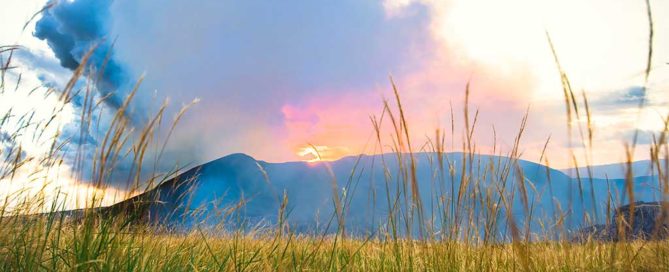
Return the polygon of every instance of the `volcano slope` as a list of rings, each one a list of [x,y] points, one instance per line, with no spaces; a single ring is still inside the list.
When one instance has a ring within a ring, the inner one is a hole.
[[[244,154],[232,154],[191,169],[144,193],[104,209],[104,213],[132,215],[143,222],[157,225],[180,231],[219,226],[236,229],[251,229],[285,224],[298,233],[331,233],[343,229],[352,235],[372,235],[393,232],[399,235],[411,234],[452,235],[455,227],[458,236],[473,235],[483,239],[508,240],[512,227],[531,237],[555,237],[594,224],[605,222],[608,214],[614,210],[625,191],[625,180],[581,179],[571,178],[560,171],[532,162],[496,156],[455,153],[418,153],[412,154],[391,153],[378,155],[347,157],[336,161],[312,163],[302,162],[270,163],[256,160]],[[632,186],[637,201],[652,201],[657,199],[657,179],[652,177],[635,177]]]

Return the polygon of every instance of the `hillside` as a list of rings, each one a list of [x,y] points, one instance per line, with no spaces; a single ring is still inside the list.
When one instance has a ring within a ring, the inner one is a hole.
[[[407,169],[410,160],[408,155],[388,154],[371,156],[349,157],[327,163],[308,163],[304,162],[270,163],[256,160],[244,154],[232,154],[193,168],[145,193],[107,208],[115,213],[124,212],[140,215],[144,220],[186,230],[196,226],[233,225],[237,228],[244,226],[272,226],[278,222],[278,216],[285,194],[287,222],[297,232],[335,231],[338,221],[334,218],[336,203],[333,194],[333,173],[341,203],[345,228],[352,233],[371,233],[380,228],[388,228],[390,217],[399,217],[417,212],[411,200],[405,200],[406,195],[411,195],[411,187],[406,185],[411,179],[411,171]],[[460,153],[443,154],[441,167],[436,153],[416,153],[415,158],[416,179],[426,224],[430,229],[437,230],[451,224],[455,213],[462,214],[458,220],[470,220],[480,227],[495,223],[494,234],[504,236],[507,231],[506,212],[500,195],[508,199],[514,219],[520,226],[529,219],[531,232],[548,234],[560,230],[573,230],[591,223],[604,222],[607,213],[619,205],[619,194],[625,190],[624,180],[584,179],[580,182],[559,171],[531,162],[487,155],[464,156]],[[652,177],[636,177],[634,182],[635,200],[655,200]],[[462,192],[472,197],[457,199],[462,186]],[[494,210],[489,207],[495,204],[502,208]],[[555,225],[557,219],[561,221],[562,226]],[[330,223],[330,229],[322,229]],[[520,185],[520,176],[525,181]],[[234,209],[241,202],[245,203]]]

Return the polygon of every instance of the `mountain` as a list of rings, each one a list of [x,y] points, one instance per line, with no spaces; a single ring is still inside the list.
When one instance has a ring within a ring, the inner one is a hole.
[[[218,225],[241,227],[272,226],[280,221],[279,211],[285,203],[285,222],[296,232],[334,232],[339,225],[354,234],[370,234],[380,230],[400,229],[400,234],[416,234],[419,229],[430,229],[434,232],[443,232],[452,224],[466,228],[460,231],[503,237],[507,235],[510,220],[506,216],[511,213],[513,223],[528,229],[533,233],[555,233],[562,229],[571,230],[606,220],[607,211],[613,210],[625,189],[625,181],[621,179],[574,179],[557,170],[532,162],[496,156],[455,153],[417,153],[412,156],[408,154],[392,153],[388,154],[349,157],[330,162],[311,163],[303,162],[267,163],[243,154],[232,154],[191,169],[147,192],[107,208],[106,211],[130,213],[140,216],[143,220],[185,230]],[[636,177],[633,183],[635,200],[651,201],[656,199],[657,181],[651,177]],[[334,216],[337,210],[342,211],[341,216]],[[414,173],[416,184],[412,184]]]
[[[611,179],[624,179],[626,175],[626,170],[628,167],[626,163],[612,163],[614,164],[595,165],[595,166],[564,169],[562,171],[566,174],[574,178],[578,177],[585,178],[589,177],[589,171],[593,178],[604,179],[608,178]],[[640,161],[636,161],[631,164],[632,173],[634,177],[645,176],[650,176],[657,172],[655,163],[649,160],[644,160]],[[659,163],[663,170],[667,168],[665,160],[660,160]]]

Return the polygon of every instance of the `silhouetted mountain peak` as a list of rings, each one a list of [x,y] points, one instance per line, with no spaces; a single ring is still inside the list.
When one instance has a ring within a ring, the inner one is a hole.
[[[208,163],[217,163],[215,164],[223,163],[227,164],[246,163],[255,163],[256,161],[254,158],[246,154],[242,153],[234,153],[229,155],[219,158]]]
[[[200,174],[207,172],[213,171],[218,172],[224,170],[231,171],[236,169],[236,170],[252,168],[257,168],[257,160],[250,156],[246,154],[242,153],[234,153],[209,162],[202,165],[199,170]]]

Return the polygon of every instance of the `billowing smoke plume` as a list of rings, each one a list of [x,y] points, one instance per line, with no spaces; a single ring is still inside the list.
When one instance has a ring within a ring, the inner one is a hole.
[[[120,61],[114,51],[114,38],[110,32],[112,21],[112,14],[110,10],[113,0],[89,0],[61,1],[54,0],[47,2],[47,7],[42,13],[42,17],[36,22],[34,36],[47,42],[61,66],[73,71],[82,65],[84,56],[91,52],[84,70],[84,76],[93,80],[96,91],[95,101],[102,100],[104,106],[93,110],[97,113],[83,113],[88,110],[83,107],[85,98],[83,92],[73,92],[71,103],[75,108],[76,120],[86,120],[80,116],[86,114],[93,120],[80,124],[76,121],[66,125],[60,133],[60,141],[69,145],[76,145],[68,149],[77,151],[64,153],[65,163],[78,167],[74,170],[82,181],[94,182],[103,178],[105,184],[123,188],[131,184],[138,172],[141,174],[141,182],[151,175],[148,170],[139,168],[147,159],[137,159],[137,151],[132,149],[132,145],[136,143],[135,134],[148,125],[147,120],[151,113],[151,106],[141,102],[138,93],[123,112],[130,122],[124,129],[130,138],[122,146],[111,153],[112,156],[117,156],[110,165],[114,169],[107,174],[93,168],[94,161],[102,146],[107,133],[119,130],[112,120],[117,111],[121,108],[135,83],[134,77],[127,66]],[[152,161],[150,170],[159,172],[163,169],[158,163]],[[147,157],[153,159],[152,150],[147,150]],[[85,83],[81,82],[77,88]]]
[[[113,39],[107,36],[111,14],[109,9],[112,1],[107,0],[54,1],[48,3],[49,8],[44,11],[41,18],[36,24],[34,36],[46,41],[63,67],[74,70],[79,66],[82,59],[92,48],[96,48],[88,62],[89,68],[85,71],[88,76],[95,76],[97,88],[101,96],[106,97],[105,102],[113,108],[119,108],[124,98],[122,87],[129,82],[129,76],[120,62],[115,58],[113,48]]]

